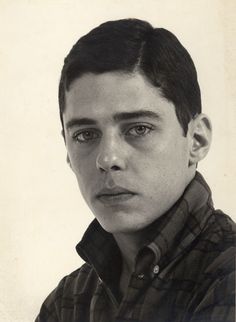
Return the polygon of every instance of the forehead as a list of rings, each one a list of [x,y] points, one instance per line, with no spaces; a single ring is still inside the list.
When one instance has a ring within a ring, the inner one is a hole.
[[[126,112],[133,112],[139,110],[147,110],[154,111],[160,115],[160,117],[174,113],[174,105],[163,97],[159,89],[151,85],[145,77],[138,73],[131,74],[114,72],[109,72],[101,74],[96,74],[88,73],[75,80],[71,85],[69,91],[66,91],[65,100],[65,111],[63,117],[65,122],[75,117],[94,118],[110,118],[114,116],[114,114]]]

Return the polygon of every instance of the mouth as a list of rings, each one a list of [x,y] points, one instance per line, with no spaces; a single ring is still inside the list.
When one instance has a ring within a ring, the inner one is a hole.
[[[118,187],[114,189],[104,189],[99,192],[96,196],[97,199],[104,204],[106,204],[110,205],[124,202],[129,200],[135,196],[137,194],[135,193],[125,189],[119,188]]]

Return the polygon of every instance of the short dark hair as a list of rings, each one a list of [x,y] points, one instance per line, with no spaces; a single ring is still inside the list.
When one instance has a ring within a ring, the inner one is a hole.
[[[59,87],[59,99],[60,115],[63,127],[63,114],[65,107],[65,91],[69,89],[72,82],[84,74],[90,72],[96,74],[112,71],[118,71],[130,73],[137,71],[145,75],[152,85],[159,88],[163,96],[174,104],[177,117],[179,122],[183,129],[185,136],[188,130],[188,124],[195,115],[201,112],[201,96],[195,67],[190,55],[175,36],[167,30],[162,28],[154,28],[146,21],[135,19],[121,19],[123,20],[109,21],[104,23],[92,30],[86,35],[80,38],[73,47],[64,61]]]

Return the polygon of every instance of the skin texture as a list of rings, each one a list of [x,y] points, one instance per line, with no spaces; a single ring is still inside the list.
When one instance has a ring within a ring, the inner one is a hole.
[[[194,176],[197,164],[208,152],[211,140],[211,126],[207,117],[203,114],[197,115],[189,124],[186,138],[176,116],[174,105],[163,97],[158,89],[152,86],[145,77],[138,73],[131,74],[112,72],[96,75],[88,73],[75,80],[66,94],[66,107],[63,117],[65,131],[64,137],[68,154],[67,159],[77,179],[82,195],[103,228],[113,234],[122,255],[122,270],[119,283],[120,294],[124,295],[132,272],[134,269],[136,254],[145,241],[146,231],[151,223],[164,214],[180,198],[188,184]]]
[[[191,140],[190,135],[184,137],[182,129],[177,119],[173,104],[162,97],[158,89],[154,87],[139,73],[129,74],[110,72],[97,75],[91,74],[86,74],[73,82],[70,89],[66,94],[66,108],[64,113],[65,135],[66,145],[71,166],[77,178],[82,195],[104,229],[114,234],[126,233],[131,234],[143,229],[163,214],[179,199],[187,185],[194,176],[195,166],[189,166]],[[125,119],[118,116],[122,113],[151,112],[150,115],[137,116]],[[97,194],[101,193],[102,189],[108,189],[102,197],[97,199]],[[84,119],[83,124],[79,124],[78,119]],[[121,189],[125,189],[132,193],[127,193]]]

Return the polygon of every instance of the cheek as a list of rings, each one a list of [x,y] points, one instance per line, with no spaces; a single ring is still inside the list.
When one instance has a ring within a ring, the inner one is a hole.
[[[72,166],[72,168],[79,182],[86,183],[84,184],[90,183],[90,182],[94,176],[94,165],[93,167],[90,163],[90,160],[81,160],[81,158],[75,158],[77,159],[73,159]]]
[[[91,159],[91,158],[89,155],[79,148],[77,144],[69,143],[67,146],[67,151],[71,164],[72,168],[76,175],[82,175],[84,172],[85,174],[90,167]]]
[[[94,180],[95,182],[96,168],[96,163],[94,159],[90,154],[90,156],[86,155],[86,156],[80,153],[80,154],[76,152],[72,152],[69,156],[71,160],[71,166],[73,171],[76,176],[80,189],[84,196],[93,185]]]
[[[181,163],[181,165],[183,161],[184,165],[186,163],[185,160],[187,159],[188,155],[188,143],[186,138],[182,136],[176,135],[177,136],[172,136],[167,145],[164,147],[163,151],[166,157],[167,161],[168,163],[168,161],[173,163],[173,167],[175,165],[175,161],[177,163]]]
[[[155,178],[159,178],[165,181],[165,176],[171,175],[175,175],[177,173],[182,173],[188,166],[188,150],[185,141],[180,141],[171,141],[166,144],[160,144],[146,150],[144,154],[139,154],[135,160],[131,159],[134,166],[137,172],[148,179],[152,182],[156,180]]]

